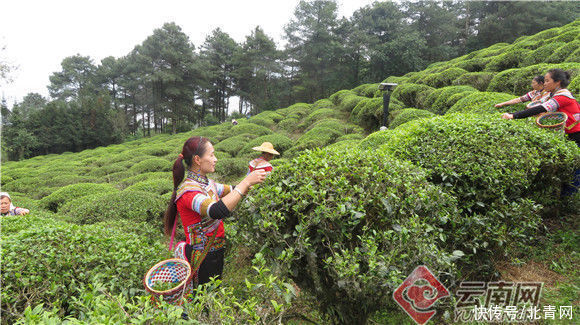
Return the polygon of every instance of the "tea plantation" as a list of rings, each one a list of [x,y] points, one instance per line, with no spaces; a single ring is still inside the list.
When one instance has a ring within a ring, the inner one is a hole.
[[[181,310],[169,305],[153,306],[142,285],[143,276],[152,265],[170,256],[162,229],[162,216],[172,192],[171,167],[187,137],[207,136],[215,146],[218,162],[214,180],[235,184],[245,176],[248,161],[258,156],[251,148],[269,140],[282,155],[272,162],[276,171],[260,186],[252,190],[226,223],[227,253],[223,283],[210,283],[197,295],[195,303],[185,306],[191,318],[201,323],[402,323],[411,321],[392,300],[392,293],[418,265],[427,265],[452,292],[462,280],[488,281],[503,278],[501,263],[539,263],[563,281],[545,288],[544,304],[574,305],[574,316],[578,315],[579,212],[580,194],[561,198],[560,191],[580,166],[580,149],[561,133],[537,128],[532,120],[500,120],[501,112],[523,110],[523,104],[495,109],[493,105],[525,94],[533,77],[555,67],[573,72],[569,91],[580,97],[580,20],[570,24],[518,39],[512,44],[501,43],[445,62],[434,63],[425,70],[383,80],[398,83],[391,97],[387,130],[378,131],[383,117],[382,95],[376,83],[341,91],[313,103],[301,103],[238,120],[237,126],[226,123],[175,135],[162,135],[76,153],[40,156],[2,165],[1,186],[12,195],[14,204],[31,210],[30,216],[2,217],[2,323],[139,323],[152,324],[181,323]],[[434,323],[451,323],[454,299],[440,300]]]

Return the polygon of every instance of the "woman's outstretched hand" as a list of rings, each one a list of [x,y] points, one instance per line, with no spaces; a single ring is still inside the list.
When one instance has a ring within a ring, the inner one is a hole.
[[[513,114],[505,113],[500,117],[503,119],[513,119]]]
[[[256,184],[262,183],[265,179],[268,173],[265,170],[261,169],[257,169],[252,172],[244,178],[244,181],[247,181],[247,183],[250,187]]]

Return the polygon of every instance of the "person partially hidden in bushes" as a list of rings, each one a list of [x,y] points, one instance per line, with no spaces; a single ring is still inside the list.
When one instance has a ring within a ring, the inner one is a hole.
[[[222,219],[229,216],[231,212],[252,186],[263,182],[266,176],[266,170],[257,170],[249,174],[236,186],[220,184],[208,178],[207,174],[214,172],[217,159],[214,154],[214,148],[207,138],[201,137],[192,137],[185,142],[181,153],[173,165],[173,175],[174,189],[164,217],[164,231],[167,236],[171,235],[170,249],[172,249],[174,236],[177,223],[177,213],[179,213],[185,233],[186,241],[178,244],[174,252],[176,257],[186,259],[190,264],[195,275],[194,280],[198,284],[208,283],[211,277],[221,277],[224,263],[225,239],[224,225]]]
[[[0,211],[1,216],[6,216],[25,215],[31,212],[27,209],[16,207],[12,204],[12,201],[10,195],[6,192],[1,192],[0,195]]]
[[[580,105],[570,91],[566,89],[570,82],[570,73],[561,69],[551,69],[544,75],[544,89],[549,93],[549,97],[546,101],[537,103],[525,110],[513,113],[504,113],[502,116],[503,119],[520,119],[546,112],[552,112],[559,111],[565,113],[567,118],[564,130],[570,140],[575,141],[580,148]],[[580,186],[580,169],[575,171],[575,178],[571,186],[566,187],[563,194],[568,195],[575,194]]]
[[[268,142],[264,142],[258,147],[253,147],[252,150],[259,151],[261,152],[261,156],[249,162],[248,171],[248,175],[255,170],[259,170],[260,169],[265,170],[268,174],[272,172],[273,166],[268,162],[273,159],[274,155],[279,155],[279,152],[274,149],[272,143]]]
[[[530,102],[526,107],[530,108],[539,103],[544,102],[550,98],[550,92],[544,89],[544,76],[539,75],[539,76],[534,77],[531,83],[533,90],[520,97],[504,102],[493,105],[497,108],[510,105],[514,105],[520,103],[526,102]]]

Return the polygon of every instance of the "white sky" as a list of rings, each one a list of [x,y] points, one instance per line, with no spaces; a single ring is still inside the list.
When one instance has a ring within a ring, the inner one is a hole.
[[[90,56],[96,65],[106,56],[120,57],[127,54],[166,22],[174,22],[181,27],[196,47],[200,46],[213,29],[219,27],[239,43],[258,25],[282,47],[283,26],[292,18],[298,0],[216,0],[204,1],[166,0],[162,1],[140,0],[101,0],[97,1],[81,0],[1,0],[0,5],[0,49],[5,46],[5,50],[0,52],[0,61],[6,61],[18,68],[11,73],[12,83],[0,83],[0,98],[5,97],[9,107],[30,92],[36,92],[48,98],[49,75],[61,69],[60,64],[64,58],[78,53],[84,56]],[[355,10],[373,2],[372,0],[338,0],[339,18],[343,16],[350,17]]]

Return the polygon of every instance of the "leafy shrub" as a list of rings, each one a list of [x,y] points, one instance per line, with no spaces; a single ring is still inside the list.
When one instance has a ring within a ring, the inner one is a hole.
[[[250,119],[251,124],[252,123],[258,125],[263,126],[267,128],[271,128],[275,126],[276,124],[277,123],[273,120],[268,118],[255,116]]]
[[[338,108],[342,111],[347,112],[351,112],[356,106],[359,102],[366,99],[366,97],[358,96],[353,94],[349,94],[345,96],[340,104],[338,104]]]
[[[288,150],[288,155],[293,156],[302,150],[309,149],[320,148],[325,146],[333,142],[339,137],[343,135],[339,130],[332,129],[323,127],[315,127],[301,136],[293,147]]]
[[[252,118],[263,118],[270,119],[277,123],[283,119],[284,119],[284,116],[274,111],[264,111],[260,113],[249,119],[249,122],[252,122]]]
[[[248,273],[244,275],[243,283],[233,286],[228,283],[222,284],[221,280],[212,281],[199,287],[194,303],[185,302],[182,306],[170,305],[164,302],[154,305],[149,296],[140,296],[128,297],[122,294],[114,295],[107,294],[107,289],[99,283],[87,286],[74,301],[75,307],[77,311],[74,316],[63,317],[53,310],[45,310],[41,304],[33,308],[27,307],[24,313],[24,317],[16,324],[59,324],[69,322],[75,324],[98,324],[106,322],[117,324],[191,324],[193,319],[202,324],[240,323],[245,324],[269,324],[281,319],[291,321],[301,317],[291,312],[291,304],[297,293],[293,285],[284,281],[274,274],[266,267],[264,258],[257,254],[249,268],[242,269]],[[181,316],[184,309],[189,316],[189,320],[182,320]]]
[[[526,121],[510,121],[469,114],[456,114],[410,122],[396,129],[385,146],[385,150],[398,158],[408,160],[431,171],[430,181],[444,185],[459,201],[464,208],[484,214],[491,211],[490,206],[496,204],[502,207],[521,198],[530,198],[544,205],[552,203],[552,199],[558,201],[558,194],[563,183],[569,179],[580,158],[579,149],[572,143],[567,143],[562,135],[558,136],[538,128]]]
[[[580,48],[578,48],[568,56],[564,62],[580,62]]]
[[[286,118],[279,122],[277,128],[285,131],[291,133],[297,130],[298,128],[299,119],[297,118]]]
[[[2,280],[2,300],[3,322],[12,323],[23,314],[26,307],[31,301],[35,304],[43,303],[46,309],[55,307],[61,317],[66,315],[81,316],[76,307],[83,289],[95,282],[104,283],[104,289],[113,294],[133,295],[137,293],[144,294],[142,275],[153,265],[166,256],[159,253],[165,251],[158,237],[139,235],[130,230],[118,230],[115,222],[103,225],[84,226],[72,225],[65,222],[58,222],[49,217],[31,214],[25,218],[13,217],[2,218],[3,227],[21,230],[4,233],[1,239],[3,265]],[[131,222],[133,228],[123,227],[127,229],[144,229],[149,225]]]
[[[429,94],[423,102],[421,106],[425,109],[436,114],[443,114],[449,107],[446,106],[446,102],[448,98],[452,95],[456,93],[471,91],[472,92],[477,90],[470,86],[449,86],[445,87],[436,89]]]
[[[165,210],[167,202],[162,201],[157,195],[151,193],[136,191],[121,191],[116,192],[92,195],[75,199],[63,205],[60,211],[62,211],[68,216],[70,221],[81,224],[87,224],[110,220],[118,220],[122,219],[131,220],[137,222],[151,222],[153,219],[160,223],[161,217]]]
[[[92,170],[87,173],[88,176],[98,177],[102,177],[111,174],[124,171],[126,171],[134,164],[130,161],[122,161],[117,163],[109,164],[105,165],[101,167],[92,169]]]
[[[54,212],[58,212],[59,208],[64,204],[74,199],[94,194],[100,194],[118,191],[112,185],[104,183],[99,184],[91,183],[78,183],[76,184],[72,184],[59,189],[42,199],[41,204],[43,208],[50,210]]]
[[[486,66],[485,71],[496,71],[496,72],[518,67],[522,62],[527,55],[529,54],[530,50],[526,49],[517,49],[508,51],[493,58]]]
[[[327,150],[349,150],[352,148],[357,148],[360,142],[360,138],[356,140],[344,140],[338,141],[325,147],[324,149]]]
[[[320,120],[332,118],[336,118],[340,117],[341,114],[336,110],[329,108],[322,108],[314,111],[305,118],[303,124],[302,122],[302,127],[307,127]]]
[[[225,158],[220,160],[216,164],[216,169],[215,173],[219,174],[219,181],[225,182],[229,182],[238,177],[245,175],[248,171],[249,159],[241,158]]]
[[[130,186],[142,181],[153,179],[172,180],[172,172],[146,172],[148,173],[143,173],[131,176],[123,179],[119,181],[116,185],[118,188],[123,189]]]
[[[364,150],[375,150],[382,145],[386,143],[389,139],[392,132],[391,130],[382,130],[370,134],[364,139],[360,142],[359,147]]]
[[[435,89],[431,87],[426,85],[408,83],[397,86],[393,92],[392,97],[396,99],[401,101],[405,106],[410,107],[417,107],[417,97],[420,92],[427,93]]]
[[[407,163],[396,160],[386,155],[365,153],[353,148],[344,151],[317,150],[293,159],[291,163],[279,168],[243,202],[238,211],[240,227],[255,240],[254,247],[262,247],[266,257],[300,286],[316,297],[322,312],[332,317],[333,321],[347,324],[364,323],[368,316],[377,310],[394,304],[390,298],[393,291],[416,266],[428,261],[433,270],[455,272],[443,240],[438,236],[447,221],[457,219],[454,199],[426,181],[424,171]],[[352,173],[352,166],[357,166],[356,173]]]
[[[335,108],[335,106],[331,100],[329,99],[320,99],[313,104],[312,107],[313,110],[318,110],[324,108]]]
[[[513,111],[513,112],[525,109],[525,105],[521,104],[506,106],[499,108],[494,107],[495,104],[507,101],[513,99],[513,95],[503,93],[487,92],[472,92],[458,101],[448,110],[446,114],[461,112],[478,113],[483,113],[490,114],[508,111]]]
[[[214,147],[216,151],[222,151],[227,153],[232,156],[236,156],[247,144],[249,140],[255,139],[259,135],[252,134],[246,133],[248,134],[242,134],[228,138],[218,143]]]
[[[571,82],[568,86],[567,89],[571,91],[575,96],[580,96],[580,77],[575,77],[577,78],[573,78]]]
[[[149,179],[151,180],[146,180],[135,184],[126,188],[125,191],[141,191],[149,193],[157,194],[161,195],[173,191],[173,182],[168,180],[158,179]]]
[[[475,72],[480,72],[484,70],[486,66],[492,58],[471,58],[473,59],[464,60],[457,62],[454,66],[472,73]]]
[[[456,68],[450,68],[441,72],[429,74],[422,78],[417,81],[417,83],[424,84],[432,87],[437,88],[443,87],[451,85],[453,80],[468,72],[464,69]]]
[[[161,158],[149,158],[151,159],[144,160],[137,163],[130,167],[130,170],[135,173],[155,172],[162,171],[170,171],[172,167],[172,164],[166,160]]]
[[[297,103],[285,108],[284,108],[276,110],[276,114],[277,113],[287,118],[290,117],[294,117],[298,119],[300,119],[310,113],[312,109],[312,105],[311,104],[303,103]],[[294,116],[289,116],[292,115]]]
[[[340,137],[336,139],[336,142],[347,141],[357,140],[361,140],[365,138],[364,137],[362,134],[354,133],[352,134],[347,134]]]
[[[264,142],[268,142],[272,143],[276,151],[278,151],[283,156],[284,152],[292,146],[294,142],[288,137],[284,135],[280,134],[270,134],[272,135],[267,135],[259,137],[247,143],[244,147],[240,152],[243,153],[257,153],[251,148],[260,146]]]
[[[228,152],[219,151],[215,151],[215,153],[214,153],[217,159],[232,158],[231,154],[227,153]]]
[[[228,138],[231,137],[238,135],[245,134],[251,134],[257,136],[259,136],[269,134],[273,131],[266,127],[259,125],[251,123],[246,123],[244,124],[239,124],[235,126],[232,127],[228,132]]]
[[[353,91],[349,90],[341,90],[331,95],[329,98],[331,100],[334,105],[339,106],[341,106],[340,105],[346,96],[351,95],[355,95]]]
[[[400,125],[412,120],[424,118],[429,118],[435,116],[435,114],[429,111],[420,109],[410,108],[406,108],[401,111],[394,119],[389,125],[389,129],[394,129]]]
[[[336,119],[327,119],[318,121],[307,128],[306,131],[310,130],[317,127],[328,128],[337,130],[344,134],[357,133],[363,133],[363,129],[360,126],[352,124]]]
[[[157,146],[145,146],[139,150],[145,155],[156,156],[163,156],[173,152],[173,148],[165,146],[166,145],[159,145]]]
[[[378,88],[379,84],[364,84],[357,87],[352,90],[356,95],[371,98],[375,97],[379,97],[381,96],[381,92]]]
[[[451,83],[454,85],[469,85],[480,91],[485,91],[487,88],[490,82],[494,77],[494,73],[488,72],[469,72],[471,73],[466,73],[462,75],[456,79]]]
[[[543,46],[542,46],[535,50],[528,53],[523,60],[521,64],[522,67],[538,64],[544,62],[554,62],[548,59],[554,52],[566,43],[560,42],[550,42]],[[563,61],[564,57],[557,62]]]
[[[378,128],[381,122],[376,118],[375,112],[383,106],[383,99],[379,97],[380,98],[371,98],[365,99],[359,102],[355,108],[351,112],[350,120],[356,124],[362,126],[365,130],[370,131]]]
[[[549,42],[561,42],[568,43],[573,41],[578,38],[579,32],[580,34],[580,29],[576,28],[575,29],[561,34],[549,40]]]

